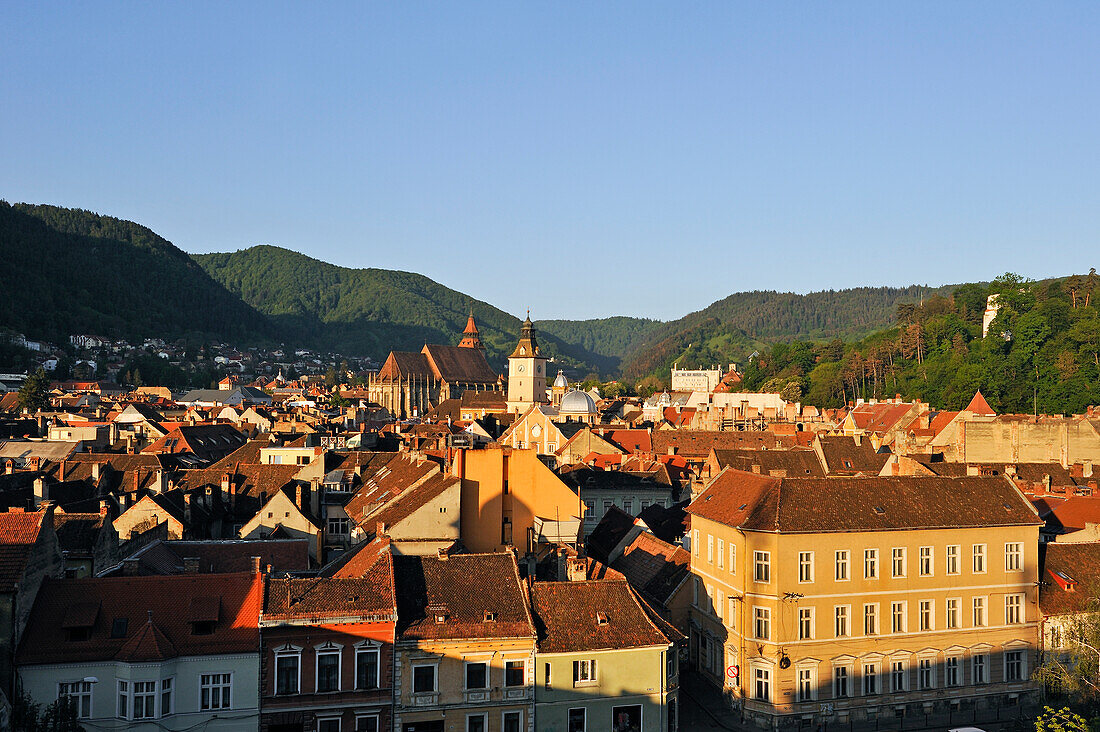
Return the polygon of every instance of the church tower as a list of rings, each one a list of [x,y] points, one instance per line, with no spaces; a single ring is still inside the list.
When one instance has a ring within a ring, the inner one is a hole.
[[[463,337],[458,345],[464,348],[472,348],[484,351],[485,349],[480,339],[479,332],[475,323],[472,311],[471,312],[466,327],[463,333]]]
[[[529,316],[529,311],[523,324],[520,339],[515,349],[508,359],[508,382],[507,405],[509,412],[523,413],[533,404],[546,404],[546,359],[542,354],[536,341],[535,330]]]

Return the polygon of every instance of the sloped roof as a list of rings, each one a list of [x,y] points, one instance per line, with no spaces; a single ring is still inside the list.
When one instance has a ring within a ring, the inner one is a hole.
[[[820,461],[815,451],[802,448],[785,450],[754,450],[742,449],[714,451],[715,458],[720,468],[730,467],[751,472],[754,465],[759,466],[762,473],[770,475],[774,471],[783,471],[787,477],[797,477],[801,476],[822,477],[825,473]]]
[[[17,586],[23,575],[29,557],[38,538],[46,512],[36,512],[30,513],[19,510],[10,510],[0,514],[0,592],[6,592]]]
[[[853,475],[857,473],[878,474],[889,459],[889,454],[877,452],[869,439],[862,439],[858,445],[854,437],[848,436],[826,436],[822,435],[817,438],[824,456],[827,470],[829,475]]]
[[[792,533],[832,533],[839,532],[1041,525],[1038,513],[1006,478],[969,476],[959,478],[894,476],[809,478],[773,478],[726,468],[688,508],[690,514],[747,530]]]
[[[778,444],[777,436],[773,432],[759,431],[715,431],[693,430],[656,430],[652,434],[653,451],[658,454],[667,454],[670,448],[675,448],[675,454],[687,457],[706,458],[712,449],[761,448],[774,449]]]
[[[622,555],[612,562],[611,566],[625,576],[631,585],[656,602],[661,605],[667,605],[676,589],[685,581],[690,573],[690,554],[682,548],[667,543],[648,532],[642,532],[625,549]]]
[[[380,510],[369,517],[369,523],[375,526],[380,522],[388,527],[396,526],[448,490],[460,486],[461,480],[457,477],[440,473],[432,476],[425,482],[404,493]]]
[[[258,654],[259,640],[258,621],[262,597],[263,580],[261,575],[235,574],[66,579],[46,579],[40,589],[17,655],[18,664],[72,663],[113,660],[151,660],[165,657],[244,653]],[[88,641],[70,641],[67,634],[57,632],[69,607],[81,603],[99,603]],[[217,598],[221,608],[220,617],[210,634],[193,634],[189,612],[191,600],[196,597]],[[116,619],[125,621],[126,631],[123,637],[111,638]]]
[[[430,378],[435,376],[427,357],[421,352],[408,352],[392,351],[378,373],[376,379],[381,382],[396,381],[414,375]]]
[[[488,363],[483,351],[479,349],[456,346],[429,344],[424,346],[423,352],[433,366],[437,377],[449,383],[463,383],[496,384],[498,376]]]
[[[363,578],[330,577],[271,579],[268,583],[262,620],[267,621],[313,618],[353,618],[396,621],[396,604],[392,568],[392,557],[384,553]]]
[[[1090,608],[1090,600],[1100,594],[1100,543],[1093,542],[1064,544],[1057,542],[1040,543],[1040,577],[1039,600],[1041,612],[1046,615],[1058,615],[1078,613],[1096,609],[1094,605]],[[1053,578],[1052,573],[1057,573],[1076,582],[1076,587],[1072,590],[1065,589]]]
[[[532,602],[538,635],[538,650],[543,653],[568,653],[603,650],[614,650],[668,645],[670,641],[651,620],[626,582],[614,580],[536,582],[532,587]]]
[[[990,416],[995,416],[996,412],[992,409],[980,391],[979,389],[964,410],[977,415]]]
[[[490,553],[486,554],[459,554],[442,559],[432,556],[394,556],[395,579],[398,601],[398,636],[407,640],[461,638],[534,638],[535,632],[521,583],[515,558],[511,553]],[[436,614],[444,617],[444,622],[436,622]],[[486,613],[494,613],[494,619],[489,619]]]

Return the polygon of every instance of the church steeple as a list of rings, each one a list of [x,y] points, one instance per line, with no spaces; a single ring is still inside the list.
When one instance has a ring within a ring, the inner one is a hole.
[[[459,347],[470,348],[485,350],[480,338],[478,329],[475,323],[472,311],[471,310],[466,327],[463,333],[463,337],[459,343]]]
[[[526,357],[541,356],[535,335],[535,330],[531,321],[528,309],[526,318],[523,323],[520,338],[516,348],[510,357]]]

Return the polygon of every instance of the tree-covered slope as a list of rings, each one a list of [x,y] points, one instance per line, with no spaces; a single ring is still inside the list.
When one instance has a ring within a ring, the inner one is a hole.
[[[147,337],[213,339],[244,343],[260,341],[274,336],[266,319],[213,280],[185,253],[144,226],[86,211],[42,205],[0,203],[0,254],[3,294],[0,298],[0,325],[31,336],[63,343],[73,333],[91,333],[134,340]]]
[[[610,373],[618,372],[621,361],[642,347],[662,323],[656,320],[623,316],[616,316],[601,319],[575,320],[539,320],[535,324],[539,331],[556,337],[562,341],[584,350],[591,359],[598,360],[602,371]]]
[[[217,281],[276,323],[282,331],[326,349],[384,358],[390,350],[420,350],[425,343],[456,344],[472,311],[491,363],[499,370],[518,339],[521,324],[517,318],[489,304],[446,287],[420,274],[379,269],[355,269],[335,266],[292,251],[263,244],[235,252],[194,255],[194,259]],[[548,353],[557,356],[563,364],[582,371],[601,367],[599,356],[567,344],[547,333],[539,337]]]
[[[682,318],[659,325],[646,335],[646,343],[624,359],[623,370],[627,376],[637,377],[655,375],[667,378],[668,370],[678,359],[685,367],[745,361],[750,354],[766,343],[795,339],[824,340],[838,337],[848,339],[859,338],[891,324],[898,304],[950,291],[951,287],[937,288],[910,286],[905,288],[869,287],[801,294],[760,291],[736,293]]]

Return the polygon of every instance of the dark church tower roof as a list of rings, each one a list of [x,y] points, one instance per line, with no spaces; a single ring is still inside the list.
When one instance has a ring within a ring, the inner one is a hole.
[[[535,330],[529,316],[529,310],[527,316],[522,325],[522,329],[520,338],[516,348],[509,358],[524,357],[541,357],[541,353],[539,349],[535,335]]]
[[[485,350],[480,338],[478,329],[474,320],[473,313],[471,312],[465,329],[463,333],[463,337],[459,343],[459,347]]]

